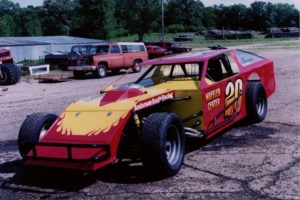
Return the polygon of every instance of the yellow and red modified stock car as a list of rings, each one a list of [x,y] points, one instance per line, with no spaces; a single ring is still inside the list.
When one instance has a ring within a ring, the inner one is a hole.
[[[96,170],[120,158],[140,157],[148,170],[164,176],[171,176],[177,173],[182,166],[185,149],[185,140],[187,136],[206,140],[240,120],[245,119],[253,123],[261,122],[265,118],[267,111],[267,98],[275,92],[274,66],[272,61],[249,52],[234,49],[216,48],[215,49],[202,52],[192,52],[180,55],[147,61],[142,64],[148,67],[145,73],[135,82],[111,88],[96,96],[79,101],[68,106],[60,116],[44,113],[34,113],[26,118],[20,130],[18,143],[20,152],[26,164],[87,170]]]

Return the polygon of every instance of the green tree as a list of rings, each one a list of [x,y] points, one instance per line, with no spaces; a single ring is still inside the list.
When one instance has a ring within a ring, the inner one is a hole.
[[[200,28],[202,27],[202,12],[204,7],[203,3],[199,0],[169,0],[166,6],[166,24],[168,25],[177,24],[181,24],[185,27],[186,31],[196,31]]]
[[[69,35],[71,30],[71,21],[73,14],[74,11],[76,7],[76,1],[70,0],[44,0],[43,6],[42,17],[42,23],[43,31],[45,35]]]
[[[13,15],[16,10],[20,9],[20,5],[18,4],[16,4],[8,0],[0,0],[0,16],[9,15]]]
[[[280,27],[291,26],[298,26],[299,28],[299,12],[294,6],[294,5],[279,3],[280,4],[275,4],[273,5],[274,15],[274,21],[276,22],[276,26]]]
[[[108,39],[114,37],[115,33],[114,27],[115,29],[116,23],[116,22],[114,18],[115,2],[116,1],[106,0],[79,0],[80,4],[79,11],[82,16],[83,16],[81,28],[79,31],[81,32],[81,36],[96,38]]]
[[[9,15],[5,15],[1,17],[0,18],[0,36],[13,36],[17,35],[17,26],[15,22],[14,21],[13,17]]]
[[[116,9],[116,13],[115,15],[118,20],[118,24],[122,24],[126,26],[128,29],[130,33],[137,33],[139,37],[139,40],[142,41],[145,33],[148,33],[159,26],[157,21],[160,19],[160,1],[158,0],[130,0],[126,1],[120,0],[116,0],[116,4],[118,5]]]
[[[21,30],[21,35],[26,36],[38,36],[43,35],[42,26],[39,15],[41,11],[41,9],[40,8],[36,8],[32,6],[29,6],[29,7],[21,9],[16,13],[17,22],[18,26]]]

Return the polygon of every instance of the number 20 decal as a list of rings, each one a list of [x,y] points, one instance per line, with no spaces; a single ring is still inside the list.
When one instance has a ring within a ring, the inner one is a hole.
[[[242,104],[243,83],[242,80],[242,79],[238,79],[234,82],[236,83],[231,82],[231,81],[227,83],[225,94],[225,109],[226,107],[225,114],[225,118],[229,118],[234,116],[238,114],[240,112]]]

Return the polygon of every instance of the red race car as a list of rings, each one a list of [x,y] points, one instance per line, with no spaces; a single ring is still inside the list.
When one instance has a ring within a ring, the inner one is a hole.
[[[215,50],[200,52],[192,52],[180,55],[152,60],[142,63],[150,68],[135,82],[107,89],[100,94],[74,103],[65,109],[60,116],[44,113],[34,113],[26,118],[20,130],[18,142],[21,155],[27,164],[87,170],[96,170],[115,161],[119,158],[141,158],[146,168],[157,175],[171,176],[177,173],[182,166],[185,149],[185,138],[189,137],[207,140],[233,124],[243,119],[253,123],[258,123],[265,119],[268,105],[267,100],[275,91],[275,82],[273,61],[246,51],[231,49],[215,48]]]
[[[146,46],[148,53],[149,58],[156,58],[168,55],[171,55],[172,53],[172,51],[169,51],[159,46],[147,45],[149,46]]]

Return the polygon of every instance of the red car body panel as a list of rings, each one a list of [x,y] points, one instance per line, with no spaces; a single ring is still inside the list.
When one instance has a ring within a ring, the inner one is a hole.
[[[0,49],[0,61],[3,61],[1,62],[5,61],[9,61],[13,60],[13,56],[12,58],[11,53],[9,50],[4,49]]]
[[[164,56],[172,54],[171,53],[171,52],[161,47],[152,45],[147,45],[146,47],[148,52],[149,58],[155,58]]]
[[[275,91],[275,79],[273,61],[261,57],[260,61],[244,66],[239,60],[233,49],[226,49],[224,50],[217,50],[198,53],[194,52],[171,57],[162,58],[146,61],[142,65],[161,65],[187,63],[203,63],[202,73],[199,82],[199,87],[202,93],[202,108],[205,139],[208,139],[240,120],[247,116],[246,103],[246,85],[252,76],[258,77],[263,85],[268,97],[272,95]],[[109,146],[109,153],[102,148],[82,148],[72,147],[69,153],[66,146],[61,147],[57,146],[35,146],[35,152],[31,150],[29,157],[37,153],[39,157],[56,158],[64,159],[67,161],[35,160],[27,160],[28,164],[88,170],[96,170],[116,160],[119,143],[121,136],[126,125],[135,112],[135,104],[130,104],[128,112],[124,112],[117,122],[108,125],[107,131],[97,132],[93,132],[82,135],[72,135],[72,130],[68,130],[65,133],[60,130],[60,126],[65,116],[62,114],[48,131],[48,133],[39,141],[42,143],[71,144],[96,144]],[[224,54],[231,55],[238,66],[239,73],[224,79],[218,82],[212,83],[205,78],[209,60],[215,57]],[[148,94],[138,89],[119,89],[108,91],[103,97],[99,99],[98,105],[103,106],[112,105],[117,102],[128,99],[133,99]],[[239,86],[237,92],[239,96],[237,103],[233,104],[226,104],[229,98],[226,94],[226,89],[230,86],[234,87]],[[70,155],[73,159],[85,159],[97,156],[108,156],[100,162],[89,161],[83,162],[67,162]],[[176,91],[169,90],[163,94],[139,101],[133,101],[143,103],[167,96],[171,98],[176,95]],[[63,112],[69,114],[80,115],[80,111],[75,112],[70,109]],[[86,112],[90,112],[91,108],[87,107],[83,107]],[[110,110],[105,110],[108,117],[111,113]],[[240,111],[236,112],[237,108]]]

